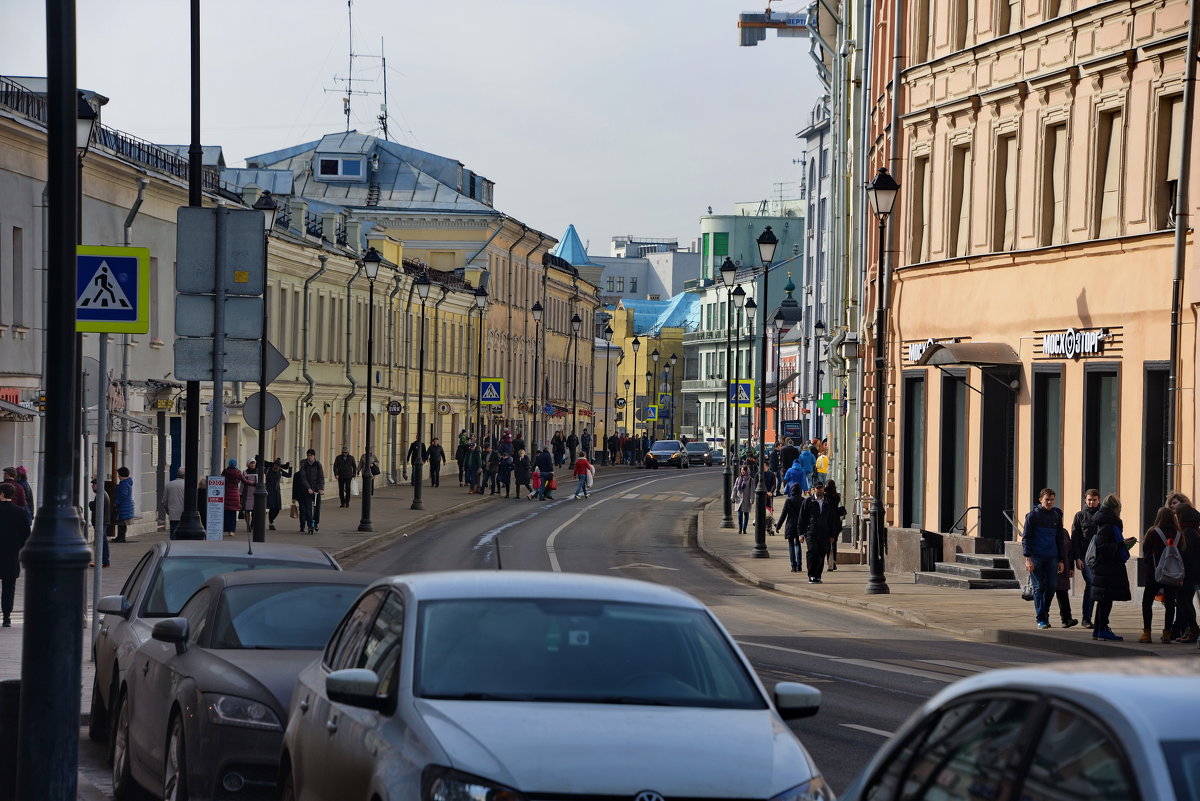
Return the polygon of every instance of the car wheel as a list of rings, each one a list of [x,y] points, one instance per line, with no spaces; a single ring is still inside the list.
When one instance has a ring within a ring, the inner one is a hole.
[[[138,796],[137,787],[131,773],[129,747],[129,703],[127,693],[122,693],[117,707],[115,728],[111,750],[112,774],[112,788],[113,796],[116,801],[132,801]]]
[[[293,776],[291,770],[287,769],[283,774],[281,778],[279,796],[279,801],[296,801],[296,795]]]
[[[96,742],[106,741],[109,736],[109,724],[106,711],[99,690],[98,678],[94,676],[93,682],[88,729],[89,740]]]
[[[163,794],[163,801],[187,801],[187,768],[186,751],[182,719],[177,714],[172,722],[164,760],[163,775],[164,779]]]

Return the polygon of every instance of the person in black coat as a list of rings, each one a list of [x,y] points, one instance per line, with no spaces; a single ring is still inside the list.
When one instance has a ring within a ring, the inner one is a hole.
[[[1125,639],[1112,632],[1109,623],[1112,604],[1117,601],[1128,601],[1132,598],[1126,566],[1129,556],[1130,539],[1136,542],[1136,538],[1124,538],[1122,521],[1120,517],[1121,503],[1118,497],[1110,494],[1104,500],[1093,518],[1096,527],[1095,542],[1095,563],[1093,567],[1093,596],[1096,603],[1093,639],[1119,641]]]
[[[281,485],[281,479],[293,476],[291,462],[284,464],[280,458],[276,458],[266,471],[267,501],[267,507],[269,514],[269,530],[275,530],[274,522],[282,508]]]
[[[801,561],[801,549],[799,523],[801,510],[805,500],[801,495],[801,488],[798,484],[792,486],[776,525],[776,532],[785,527],[784,534],[788,547],[792,572],[799,572]]]
[[[1082,623],[1085,628],[1093,628],[1092,616],[1094,603],[1092,589],[1092,570],[1083,562],[1096,528],[1093,518],[1100,505],[1101,498],[1098,489],[1088,489],[1085,494],[1084,507],[1075,514],[1071,529],[1071,547],[1075,560],[1074,567],[1079,570],[1083,578],[1085,586],[1082,603],[1083,618]]]
[[[10,484],[0,484],[0,610],[3,616],[2,627],[10,627],[15,598],[15,585],[20,573],[19,554],[30,533],[29,521],[24,509],[15,505],[12,500],[15,494]]]
[[[534,461],[534,466],[541,474],[540,478],[541,482],[539,488],[539,498],[542,500],[552,500],[551,490],[549,486],[549,482],[554,476],[554,458],[548,449],[544,448],[538,454]]]
[[[1193,643],[1200,639],[1200,629],[1197,625],[1196,609],[1194,603],[1197,590],[1200,585],[1200,513],[1184,498],[1173,504],[1183,536],[1183,546],[1180,550],[1183,558],[1185,571],[1184,584],[1179,588],[1177,613],[1178,629],[1177,643]]]
[[[513,466],[515,477],[515,497],[520,500],[522,496],[521,490],[524,489],[528,492],[527,498],[532,498],[533,492],[531,484],[531,479],[533,468],[533,464],[523,448],[517,451]]]
[[[830,541],[834,535],[834,524],[840,529],[840,519],[836,508],[824,494],[824,485],[816,484],[812,495],[806,501],[800,512],[799,530],[806,543],[807,569],[810,583],[820,583],[825,561],[825,556],[830,546]]]
[[[299,502],[300,512],[300,533],[314,534],[319,528],[321,498],[325,488],[325,477],[323,467],[317,459],[315,450],[309,448],[305,458],[294,471],[293,498]]]
[[[439,438],[434,437],[430,445],[427,450],[431,486],[436,487],[440,486],[440,473],[442,466],[446,460],[446,455]]]

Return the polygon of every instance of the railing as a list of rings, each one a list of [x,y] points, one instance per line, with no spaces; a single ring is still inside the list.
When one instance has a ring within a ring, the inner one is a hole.
[[[323,238],[323,220],[321,216],[313,212],[306,212],[305,217],[305,230],[307,234],[320,238]]]
[[[723,340],[727,337],[724,329],[715,329],[713,330],[700,330],[683,333],[683,344],[690,344],[714,340]]]
[[[24,116],[39,122],[46,124],[48,116],[45,98],[29,91],[23,87],[6,79],[0,78],[0,104]]]
[[[721,391],[725,385],[727,381],[719,379],[700,379],[684,380],[681,384],[681,391],[686,392]]]
[[[966,508],[960,516],[950,528],[949,533],[953,533],[957,530],[961,530],[965,536],[967,534],[967,530],[965,526],[964,521],[968,513],[972,511],[981,511],[981,506],[971,506]]]

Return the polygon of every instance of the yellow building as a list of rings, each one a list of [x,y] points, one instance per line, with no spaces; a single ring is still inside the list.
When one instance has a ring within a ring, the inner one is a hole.
[[[623,358],[614,372],[614,393],[624,399],[624,407],[614,430],[619,426],[621,433],[640,435],[645,432],[658,439],[677,437],[680,432],[671,419],[682,419],[683,341],[684,327],[659,325],[661,314],[671,305],[670,301],[621,300],[611,312],[612,318],[609,323],[614,331],[612,345],[622,350]],[[647,408],[652,405],[658,406],[658,420],[647,422]],[[672,366],[672,356],[677,358]]]

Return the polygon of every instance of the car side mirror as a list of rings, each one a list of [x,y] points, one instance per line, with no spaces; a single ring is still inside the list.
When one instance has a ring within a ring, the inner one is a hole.
[[[774,702],[779,715],[786,720],[796,719],[814,716],[818,713],[821,703],[821,692],[816,688],[806,684],[791,682],[780,682],[775,685],[774,692]]]
[[[186,650],[189,633],[189,626],[186,618],[175,617],[162,620],[154,625],[151,636],[155,640],[168,643],[173,643],[176,647],[176,654],[183,654]]]
[[[132,607],[128,600],[122,595],[111,595],[100,598],[96,605],[95,609],[98,614],[114,614],[128,620],[132,610]]]
[[[378,695],[379,678],[374,671],[362,668],[332,671],[326,678],[326,693],[331,701],[357,707],[383,712],[389,707],[389,699]]]

